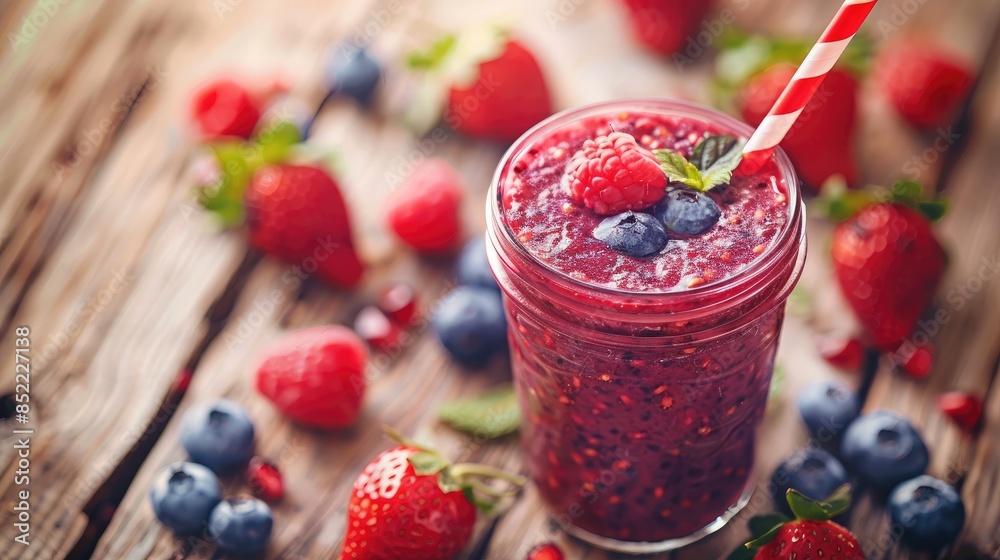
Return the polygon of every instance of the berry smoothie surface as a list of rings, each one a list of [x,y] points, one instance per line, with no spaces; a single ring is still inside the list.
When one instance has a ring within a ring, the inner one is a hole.
[[[522,440],[530,473],[556,521],[578,536],[611,549],[636,552],[591,537],[663,547],[641,549],[647,552],[671,549],[721,527],[729,509],[744,498],[754,463],[757,428],[763,418],[783,314],[781,301],[759,301],[737,326],[728,326],[734,315],[707,317],[702,323],[672,322],[655,337],[637,336],[605,340],[585,311],[575,316],[547,306],[544,296],[525,305],[518,291],[507,297],[512,363],[523,415]],[[679,294],[737,276],[779,244],[789,218],[788,185],[774,161],[752,176],[740,176],[707,192],[722,210],[718,221],[700,236],[670,233],[663,251],[641,258],[613,250],[594,236],[594,229],[606,218],[574,200],[565,183],[566,166],[587,140],[617,132],[630,133],[645,150],[671,149],[690,159],[694,146],[705,137],[734,133],[709,122],[665,114],[638,112],[588,116],[544,134],[517,155],[499,181],[501,219],[524,248],[547,268],[591,285],[627,292]],[[545,282],[537,276],[508,278],[512,284]]]
[[[698,141],[710,135],[732,133],[710,123],[656,114],[622,113],[587,118],[564,126],[523,152],[502,184],[503,216],[507,225],[528,251],[555,270],[592,285],[634,292],[672,292],[712,284],[736,275],[765,254],[784,228],[788,217],[787,189],[773,160],[752,176],[734,175],[732,183],[711,190],[707,193],[718,203],[723,215],[710,231],[696,236],[672,235],[665,249],[653,257],[637,258],[611,250],[592,233],[604,217],[572,201],[563,180],[567,165],[586,140],[616,132],[631,134],[641,146],[649,150],[669,148],[689,158]]]

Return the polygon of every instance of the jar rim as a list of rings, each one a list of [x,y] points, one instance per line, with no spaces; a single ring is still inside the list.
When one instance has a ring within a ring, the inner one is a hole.
[[[492,237],[499,233],[507,246],[518,252],[518,256],[545,271],[549,279],[592,295],[616,299],[640,300],[655,304],[699,298],[713,299],[732,293],[735,287],[751,284],[764,272],[774,267],[788,252],[789,244],[800,245],[804,239],[804,207],[795,169],[785,151],[779,148],[772,156],[786,184],[789,212],[783,228],[765,253],[738,274],[722,280],[683,290],[661,291],[634,291],[593,284],[574,277],[554,267],[530,251],[518,240],[502,215],[501,182],[508,172],[513,161],[536,142],[539,134],[550,132],[584,118],[601,114],[639,110],[699,120],[729,129],[741,135],[748,136],[753,132],[752,127],[730,116],[705,106],[678,100],[647,98],[635,98],[601,102],[566,109],[542,121],[527,131],[506,151],[493,176],[487,198],[487,236]]]

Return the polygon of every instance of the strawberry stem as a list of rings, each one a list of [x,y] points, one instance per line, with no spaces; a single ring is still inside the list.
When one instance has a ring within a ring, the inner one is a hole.
[[[453,466],[450,470],[451,474],[457,478],[466,478],[470,476],[476,476],[499,479],[509,482],[514,485],[519,487],[524,485],[528,481],[525,477],[520,475],[484,465],[471,463],[462,463]],[[474,481],[469,482],[474,484]]]

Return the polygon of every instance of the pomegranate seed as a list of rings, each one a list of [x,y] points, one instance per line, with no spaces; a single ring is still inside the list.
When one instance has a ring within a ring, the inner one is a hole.
[[[534,547],[527,555],[526,560],[564,560],[564,555],[557,545],[550,543],[546,543]]]
[[[378,299],[378,307],[388,317],[402,326],[412,325],[418,318],[417,300],[414,292],[410,286],[400,283],[389,285],[383,290]]]
[[[923,345],[917,347],[913,352],[906,360],[903,365],[903,369],[912,376],[919,379],[927,377],[930,373],[933,367],[933,352],[931,347]]]
[[[254,494],[265,500],[274,501],[280,500],[284,494],[284,486],[282,477],[277,467],[265,459],[255,455],[251,460],[247,469],[246,476],[249,485]]]
[[[367,306],[360,311],[355,319],[354,328],[355,332],[372,347],[377,350],[386,350],[398,345],[401,334],[399,327],[391,321],[386,316],[380,309],[372,306]]]
[[[821,356],[831,365],[839,369],[847,371],[855,372],[860,369],[863,355],[863,347],[861,342],[858,338],[836,337],[825,337],[817,340],[817,348]]]
[[[977,396],[962,392],[950,392],[938,396],[937,405],[939,410],[954,421],[963,429],[970,433],[975,432],[980,423],[983,406],[981,401]]]

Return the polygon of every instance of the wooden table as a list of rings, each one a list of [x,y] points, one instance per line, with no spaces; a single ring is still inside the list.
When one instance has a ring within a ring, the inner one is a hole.
[[[642,52],[629,41],[618,6],[602,0],[517,0],[492,8],[454,0],[401,1],[125,0],[40,2],[12,0],[0,14],[0,27],[9,41],[0,57],[0,279],[0,355],[13,356],[14,327],[30,325],[33,351],[31,479],[31,547],[14,544],[14,423],[0,423],[0,558],[209,558],[216,553],[206,542],[176,540],[155,521],[145,496],[151,475],[182,456],[176,420],[190,405],[224,396],[242,401],[258,419],[259,451],[277,461],[286,476],[289,496],[275,508],[276,526],[268,558],[331,558],[339,551],[349,486],[365,462],[390,444],[381,436],[381,424],[434,437],[445,453],[516,470],[522,463],[514,438],[484,445],[436,423],[436,405],[499,383],[509,375],[506,362],[483,372],[465,372],[450,362],[422,325],[399,353],[376,360],[363,418],[354,429],[323,434],[290,425],[250,388],[248,365],[259,345],[294,327],[347,322],[381,285],[396,279],[413,283],[428,307],[449,289],[451,262],[422,259],[396,247],[381,225],[379,207],[390,191],[385,176],[430,153],[454,163],[470,188],[466,216],[469,232],[482,232],[484,191],[503,147],[453,138],[424,148],[399,123],[408,83],[399,65],[400,53],[432,37],[434,28],[501,19],[511,22],[540,55],[561,107],[617,97],[662,96],[707,101],[711,55],[684,67]],[[948,192],[953,209],[939,228],[952,257],[939,302],[948,319],[937,332],[938,358],[932,377],[920,382],[895,372],[885,360],[872,383],[865,407],[895,409],[915,420],[933,449],[932,474],[961,482],[969,517],[958,558],[1000,558],[1000,385],[1000,282],[990,274],[977,281],[984,263],[1000,261],[1000,49],[996,43],[1000,6],[995,0],[884,0],[873,15],[870,30],[878,40],[915,32],[946,44],[984,69],[963,121],[939,134],[915,135],[873,96],[866,95],[859,146],[866,179],[880,184],[909,173]],[[307,106],[319,101],[322,53],[343,38],[368,43],[390,72],[374,115],[342,103],[323,114],[314,139],[341,152],[343,180],[370,275],[363,288],[347,295],[315,282],[288,282],[283,264],[250,253],[240,232],[216,232],[191,197],[193,147],[182,117],[188,92],[209,77],[229,72],[263,79],[280,70],[294,80],[293,99]],[[816,333],[848,331],[853,323],[832,283],[827,254],[829,224],[813,219],[809,226],[811,254],[800,292],[813,303],[792,306],[779,357],[788,381],[767,417],[758,465],[762,476],[806,437],[791,403],[798,387],[816,378],[841,377],[857,385],[858,378],[832,371],[812,349]],[[535,543],[554,538],[573,560],[611,557],[567,539],[550,526],[531,487],[500,517],[482,519],[464,558],[519,560]],[[743,28],[815,37],[840,3],[830,0],[734,0],[723,5]],[[905,551],[888,536],[888,517],[874,500],[863,496],[851,522],[872,559],[928,558]],[[965,435],[935,411],[934,396],[952,388],[974,391],[986,399],[985,427],[977,438]],[[744,514],[718,535],[661,559],[718,559],[744,536],[748,513],[769,507],[761,492]],[[0,378],[0,395],[13,391],[13,372]],[[228,494],[246,490],[238,480],[226,480]]]

